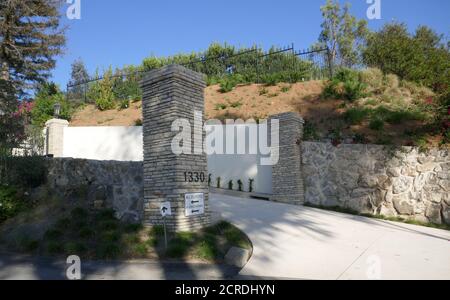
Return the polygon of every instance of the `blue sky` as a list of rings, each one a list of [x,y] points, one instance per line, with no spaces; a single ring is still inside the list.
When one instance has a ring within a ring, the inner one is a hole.
[[[57,59],[57,66],[53,73],[52,80],[60,84],[63,90],[70,77],[70,65],[75,59],[81,58],[92,75],[97,67],[101,70],[109,66],[118,67],[128,64],[139,64],[143,58],[151,55],[162,56],[185,52],[204,50],[211,42],[224,42],[237,46],[251,46],[255,44],[266,49],[273,45],[282,46],[294,43],[296,48],[306,48],[316,41],[320,32],[321,16],[320,7],[326,0],[228,0],[224,1],[210,0],[151,0],[81,0],[81,20],[68,20],[65,15],[67,4],[64,8],[63,23],[69,26],[65,54]],[[375,29],[392,20],[405,22],[412,31],[420,24],[425,24],[448,37],[450,33],[450,0],[381,0],[382,6],[381,12],[382,19],[369,21],[369,28]],[[352,6],[351,13],[360,18],[365,18],[368,5],[365,0],[349,0]]]

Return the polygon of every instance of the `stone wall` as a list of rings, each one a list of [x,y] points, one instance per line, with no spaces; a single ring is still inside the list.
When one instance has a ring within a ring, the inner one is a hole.
[[[309,142],[303,142],[302,147],[302,154],[305,191],[305,202],[316,205],[345,207],[362,213],[377,214],[388,216],[400,216],[421,221],[436,223],[450,223],[450,158],[448,150],[432,150],[428,153],[421,153],[417,148],[405,147],[395,150],[383,146],[369,145],[341,145],[335,148],[332,144]]]
[[[66,201],[87,202],[92,209],[111,208],[115,210],[117,218],[123,221],[133,223],[137,223],[142,220],[143,208],[143,162],[135,162],[101,161],[61,158],[48,159],[48,186],[50,191],[64,197]]]

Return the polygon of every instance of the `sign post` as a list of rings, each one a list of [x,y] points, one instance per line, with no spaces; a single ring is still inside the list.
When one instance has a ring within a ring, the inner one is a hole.
[[[162,216],[163,222],[164,231],[165,245],[165,249],[167,250],[168,245],[167,240],[166,221],[166,216],[168,216],[172,215],[170,202],[163,202],[162,204],[161,202],[160,211]]]

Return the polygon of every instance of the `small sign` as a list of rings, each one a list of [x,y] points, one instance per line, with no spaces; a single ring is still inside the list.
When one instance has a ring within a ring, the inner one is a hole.
[[[163,217],[172,215],[170,202],[163,202],[162,204],[161,202],[160,210],[161,214]]]
[[[190,216],[203,215],[204,213],[204,193],[192,193],[188,194],[185,194],[185,216],[189,217]]]

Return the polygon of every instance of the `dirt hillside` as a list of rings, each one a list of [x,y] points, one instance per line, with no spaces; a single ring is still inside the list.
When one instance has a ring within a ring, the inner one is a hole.
[[[215,118],[221,119],[230,118],[234,119],[241,118],[245,120],[252,118],[261,119],[273,114],[292,111],[297,112],[305,117],[314,118],[326,118],[335,111],[336,107],[341,102],[337,101],[323,101],[319,100],[319,96],[322,90],[322,82],[318,81],[313,81],[304,83],[288,84],[280,84],[276,86],[265,86],[256,84],[239,86],[229,93],[221,93],[218,85],[210,86],[205,89],[205,107],[207,120]],[[69,126],[134,126],[138,120],[142,120],[142,104],[139,100],[138,102],[131,103],[130,108],[121,110],[117,109],[105,111],[100,111],[93,105],[88,105],[74,114]]]

